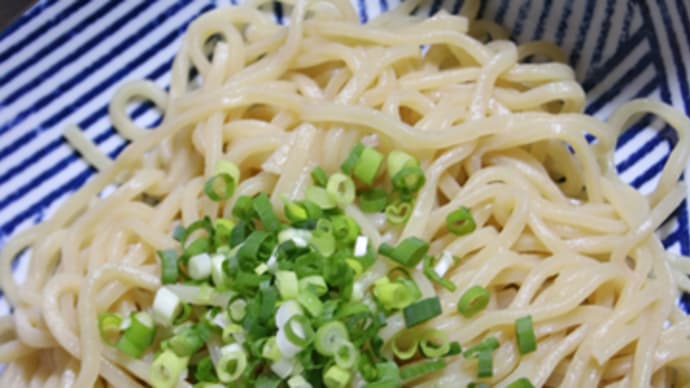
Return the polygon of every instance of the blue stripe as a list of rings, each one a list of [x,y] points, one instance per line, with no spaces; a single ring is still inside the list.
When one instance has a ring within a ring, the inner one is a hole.
[[[632,125],[626,130],[619,135],[617,142],[616,149],[621,148],[638,135],[652,123],[655,117],[650,114],[645,114],[642,118]],[[650,88],[649,93],[657,87],[657,86],[654,82],[650,82],[651,87]]]
[[[667,141],[671,149],[677,142],[677,136],[675,131],[670,126],[666,126],[644,144],[626,157],[623,161],[616,166],[618,173],[623,173],[631,167],[639,162],[663,141]]]
[[[634,6],[633,1],[626,1],[626,9],[623,22],[622,31],[622,39],[626,39],[629,35],[630,30],[634,16],[634,10],[635,10]]]
[[[653,63],[652,55],[647,54],[632,67],[627,70],[620,79],[616,82],[587,106],[586,113],[592,115],[602,108],[606,104],[620,93],[622,89],[630,85],[635,79],[637,77]]]
[[[368,21],[368,17],[366,7],[366,1],[364,0],[358,0],[357,4],[358,6],[360,22],[362,23],[366,23]]]
[[[639,29],[631,37],[621,44],[619,46],[615,54],[589,75],[582,85],[585,91],[588,92],[604,79],[613,73],[611,70],[615,68],[627,58],[633,49],[640,45],[646,37],[644,29]]]
[[[678,213],[678,217],[679,231],[681,231],[679,240],[681,248],[680,250],[682,254],[687,256],[690,255],[690,233],[687,231],[690,226],[690,222],[688,222],[688,215],[687,198],[680,204],[680,210]]]
[[[508,8],[511,2],[508,0],[501,0],[501,2],[494,18],[497,23],[502,25]]]
[[[641,14],[644,20],[643,27],[647,32],[647,36],[649,39],[651,51],[654,53],[654,62],[657,72],[657,76],[662,80],[659,84],[660,88],[660,95],[663,102],[671,103],[671,97],[668,82],[665,71],[661,54],[657,49],[660,45],[653,26],[654,26],[653,21],[651,18],[650,11],[645,1],[640,1],[638,4],[640,8]]]
[[[59,98],[67,91],[78,85],[83,86],[82,80],[89,76],[93,72],[98,70],[110,62],[114,58],[121,54],[129,47],[146,36],[157,27],[166,19],[172,16],[185,7],[190,4],[191,0],[185,0],[176,3],[172,6],[164,11],[155,18],[120,42],[117,46],[90,64],[72,77],[55,88],[53,91],[39,99],[30,107],[19,113],[16,117],[0,126],[0,135],[6,132],[20,123],[37,111],[57,98]],[[66,115],[72,110],[80,105],[71,105],[63,108],[60,113]],[[2,160],[6,154],[11,153],[13,150],[7,148],[0,150],[0,160]],[[38,128],[49,128],[53,125],[46,125]],[[32,139],[38,133],[32,132]]]
[[[561,15],[558,25],[556,35],[556,43],[558,46],[562,46],[563,40],[565,36],[568,29],[568,25],[567,21],[571,14],[572,10],[573,2],[569,1],[565,1],[563,5],[563,9]]]
[[[455,0],[452,7],[451,12],[452,14],[457,15],[460,11],[463,4],[463,0]],[[486,4],[486,1],[482,1],[481,7],[483,8]]]
[[[688,15],[688,11],[685,4],[684,0],[676,0],[676,5],[679,10],[680,15],[682,20],[681,19],[681,24],[683,29],[686,40],[686,42],[690,42],[690,18]],[[687,95],[685,98],[688,99]]]
[[[672,21],[668,9],[665,5],[659,6],[659,8],[662,15],[663,23],[670,46],[677,76],[675,77],[680,84],[681,93],[683,97],[682,99],[684,104],[685,112],[690,114],[690,88],[688,84],[686,68],[682,58],[681,49],[676,36],[677,32],[672,30]]]
[[[443,1],[444,0],[434,0],[432,3],[431,7],[430,7],[428,15],[431,16],[432,16],[438,12],[441,8]]]
[[[28,9],[24,14],[12,23],[6,28],[0,32],[0,42],[14,33],[44,11],[48,9],[53,5],[57,3],[58,0],[46,0],[42,1]]]
[[[545,0],[539,18],[536,28],[532,37],[532,40],[538,40],[542,39],[548,16],[553,4],[553,0]]]
[[[86,93],[81,96],[71,105],[80,106],[84,104],[107,87],[117,82],[156,53],[171,44],[177,36],[181,35],[187,25],[193,18],[188,20],[180,27],[174,29],[164,37],[146,50],[133,60],[129,62],[122,68],[105,80],[91,89]],[[20,188],[15,192],[0,201],[0,210],[9,205],[41,182],[61,170],[50,169]],[[70,112],[70,108],[68,107],[42,123],[40,127],[52,127],[55,125]],[[164,63],[156,69],[161,72],[170,67],[170,63]],[[207,6],[205,9],[211,8]]]
[[[513,37],[517,37],[521,35],[524,24],[527,18],[527,15],[531,6],[531,0],[523,1],[518,10],[517,20],[515,22],[512,32]]]
[[[486,13],[488,4],[488,1],[481,1],[480,4],[480,8],[477,17],[477,19],[481,19],[485,18]],[[458,10],[460,9],[459,7]]]
[[[581,54],[582,49],[585,43],[586,37],[589,31],[593,16],[594,7],[597,2],[594,0],[587,0],[587,3],[583,17],[579,25],[578,32],[576,40],[575,45],[572,50],[569,60],[571,66],[575,67],[579,61]]]
[[[68,191],[72,191],[81,186],[85,181],[82,176],[82,173],[51,192],[4,224],[0,228],[4,233],[9,234],[22,222],[33,214],[48,206],[56,199]],[[35,186],[66,168],[80,157],[73,150],[68,156],[57,162],[55,166],[44,172],[28,184],[18,190],[31,189],[32,188],[27,186]],[[155,79],[160,77],[170,69],[173,60],[172,58],[162,63],[153,71],[144,78],[148,79]],[[87,128],[89,123],[93,123],[107,114],[107,106],[104,106],[78,124],[83,128]],[[115,134],[115,130],[111,125],[104,133],[97,135],[93,143],[100,144],[111,136]],[[142,105],[131,114],[133,118],[139,117],[147,111],[146,106]],[[120,147],[110,154],[111,158],[115,157],[123,149]],[[56,147],[64,143],[58,138]],[[81,182],[81,184],[74,186],[75,181]],[[90,169],[87,173],[91,174]]]
[[[617,2],[614,0],[607,0],[604,19],[601,29],[599,33],[594,51],[592,57],[592,59],[588,66],[590,70],[593,70],[596,65],[598,64],[602,57],[605,44],[608,38],[610,38],[609,34],[611,27],[611,23],[612,15],[614,11],[614,6]]]
[[[690,314],[690,293],[683,293],[678,303],[685,313]]]
[[[278,24],[283,24],[283,7],[281,2],[279,1],[274,1],[273,4],[273,12],[275,16],[275,19]]]
[[[80,0],[74,2],[54,17],[46,21],[21,40],[0,53],[0,65],[11,56],[19,52],[26,47],[31,47],[33,42],[43,35],[47,33],[81,8],[86,4],[88,4],[88,0]]]
[[[44,82],[50,79],[54,74],[67,65],[73,62],[75,57],[85,54],[109,36],[114,33],[142,11],[149,2],[142,2],[140,6],[134,9],[98,34],[74,50],[66,54],[54,64],[32,79],[26,82],[10,93],[0,104],[6,106],[14,102],[26,93],[33,91]],[[104,4],[104,6],[96,10],[73,28],[35,52],[32,56],[5,73],[0,79],[0,84],[4,84],[21,75],[22,72],[29,69],[54,51],[69,47],[68,42],[74,36],[102,17],[104,13],[112,11],[115,7],[123,2],[114,0]]]
[[[379,0],[379,5],[381,12],[385,12],[389,10],[389,5],[387,1],[388,0]]]
[[[663,156],[660,160],[656,162],[630,182],[630,185],[639,190],[642,185],[643,185],[661,173],[665,165],[669,155],[668,154]]]

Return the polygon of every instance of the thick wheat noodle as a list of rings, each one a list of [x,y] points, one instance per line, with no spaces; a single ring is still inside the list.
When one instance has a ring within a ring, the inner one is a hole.
[[[0,361],[5,363],[0,386],[134,386],[147,383],[151,354],[137,361],[101,344],[96,315],[104,310],[125,313],[149,303],[160,282],[155,250],[176,247],[170,235],[176,223],[188,224],[204,216],[229,216],[236,197],[266,191],[278,210],[281,196],[300,198],[309,182],[309,171],[317,165],[334,172],[356,141],[373,142],[383,151],[400,148],[419,158],[427,176],[407,225],[391,228],[380,215],[366,215],[353,204],[345,209],[375,245],[413,235],[430,240],[432,254],[446,250],[462,258],[446,276],[458,286],[455,292],[435,288],[418,270],[412,274],[424,295],[439,294],[445,313],[427,324],[447,331],[450,338],[470,345],[492,334],[502,341],[495,354],[492,384],[503,386],[519,377],[528,377],[536,386],[593,386],[670,387],[690,383],[690,319],[675,305],[681,291],[690,289],[689,260],[665,251],[654,232],[686,197],[686,187],[678,183],[690,153],[690,120],[677,111],[652,100],[634,100],[618,108],[606,123],[582,114],[585,95],[569,67],[560,63],[519,63],[529,56],[562,61],[564,56],[551,44],[536,41],[522,46],[500,39],[506,32],[491,23],[473,21],[480,4],[468,1],[458,17],[442,12],[429,19],[408,16],[419,2],[412,0],[362,26],[347,1],[289,1],[291,27],[278,26],[260,9],[267,1],[214,10],[191,23],[173,65],[169,93],[147,80],[125,83],[113,97],[109,111],[113,123],[131,143],[114,162],[104,158],[75,127],[65,135],[100,172],[80,189],[50,219],[20,233],[4,245],[0,262],[0,278],[4,294],[15,307],[13,315],[0,319]],[[613,151],[616,139],[639,114],[653,113],[675,128],[678,138],[655,189],[645,197],[622,182],[615,173]],[[243,178],[232,199],[220,204],[205,198],[202,187],[222,158],[239,164]],[[471,362],[457,357],[443,370],[415,384],[464,386],[476,377]],[[454,313],[458,297],[474,284],[491,290],[491,301],[485,312],[468,320]],[[531,313],[539,343],[537,351],[520,357],[513,339],[512,322]],[[151,100],[165,116],[156,129],[141,128],[127,115],[127,105],[134,99]],[[459,206],[470,206],[478,225],[474,233],[459,238],[447,232],[444,217]],[[17,282],[12,275],[12,261],[26,248],[31,248],[29,281]],[[361,281],[367,285],[390,269],[380,260]],[[596,136],[596,144],[587,144],[585,134]],[[193,68],[199,76],[188,78]]]

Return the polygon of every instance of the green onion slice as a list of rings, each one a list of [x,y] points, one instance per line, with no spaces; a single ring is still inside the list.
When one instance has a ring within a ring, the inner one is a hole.
[[[180,357],[170,350],[165,350],[156,357],[150,367],[150,380],[153,387],[172,387],[177,384],[183,371],[187,368],[188,357]]]
[[[469,208],[465,207],[462,207],[448,214],[446,218],[446,225],[448,230],[452,233],[460,236],[468,234],[472,232],[476,229],[476,224],[474,219]]]
[[[285,333],[288,340],[295,345],[299,347],[305,347],[313,340],[314,334],[310,321],[306,316],[297,314],[291,317],[286,323],[284,327]]]
[[[467,318],[469,318],[475,315],[484,309],[488,305],[490,298],[489,291],[481,286],[477,285],[470,288],[460,297],[457,307],[460,314]]]
[[[444,278],[436,272],[435,265],[436,267],[437,261],[433,256],[427,255],[424,260],[423,268],[423,272],[426,277],[434,283],[438,284],[443,287],[450,291],[456,291],[456,286],[449,280]]]
[[[352,367],[356,362],[358,358],[358,353],[354,345],[349,341],[342,341],[337,344],[337,348],[334,354],[334,359],[337,365],[343,368],[348,369]]]
[[[99,315],[99,330],[102,340],[107,344],[111,346],[115,346],[120,336],[121,328],[122,318],[119,314],[106,312]]]
[[[364,150],[365,146],[361,143],[357,143],[352,149],[347,157],[341,166],[342,172],[346,174],[351,174],[361,155]]]
[[[412,236],[405,239],[395,247],[393,247],[385,243],[381,244],[379,248],[379,253],[406,267],[410,268],[416,266],[425,256],[429,249],[429,243],[416,237]]]
[[[229,383],[238,379],[242,374],[247,365],[247,357],[245,352],[239,344],[233,343],[221,348],[220,353],[221,357],[216,364],[216,372],[220,381],[224,383]]]
[[[401,201],[394,203],[390,204],[385,208],[386,220],[391,224],[396,225],[406,223],[412,213],[413,207],[412,203],[407,201]]]
[[[359,195],[359,207],[363,212],[368,213],[374,213],[383,211],[386,207],[388,203],[388,193],[382,188],[378,187],[374,187],[367,190],[363,192]]]
[[[346,387],[349,382],[351,378],[351,373],[345,369],[337,365],[333,365],[326,370],[323,377],[323,382],[326,387],[331,388],[342,388]]]
[[[419,340],[415,334],[408,331],[402,330],[391,339],[391,350],[397,359],[406,360],[410,359],[416,355],[419,345]]]
[[[328,192],[324,188],[316,186],[308,186],[305,192],[305,198],[310,201],[316,204],[319,208],[324,209],[331,209],[336,207],[337,203]]]
[[[451,349],[451,344],[447,340],[445,332],[436,329],[432,329],[425,332],[422,336],[420,343],[420,349],[423,355],[428,358],[435,358],[447,355]]]
[[[378,175],[378,174],[385,156],[371,147],[366,147],[358,158],[352,171],[352,174],[361,181],[370,186]]]
[[[172,249],[165,250],[156,251],[161,261],[161,280],[162,284],[168,284],[177,282],[179,276],[178,263],[178,255],[176,250]]]
[[[493,353],[489,350],[484,350],[479,353],[477,357],[478,361],[478,367],[477,376],[481,378],[492,377],[493,375]]]
[[[515,327],[516,337],[518,345],[519,350],[522,355],[530,353],[536,350],[537,346],[536,337],[534,332],[532,319],[531,315],[519,318],[515,322]]]
[[[328,176],[326,172],[324,171],[322,167],[319,166],[311,170],[311,177],[314,184],[315,185],[321,187],[325,187],[328,181]]]
[[[221,201],[229,199],[234,193],[237,182],[229,173],[220,173],[207,180],[204,186],[204,192],[212,201]]]
[[[351,204],[355,198],[355,185],[350,177],[341,173],[336,173],[329,178],[327,183],[326,190],[331,197],[338,205],[343,206]]]
[[[387,161],[387,171],[389,176],[393,177],[405,167],[415,167],[419,166],[419,162],[412,156],[402,151],[397,150],[393,150],[388,154]]]
[[[316,351],[325,356],[331,356],[335,354],[341,342],[349,342],[349,337],[347,329],[343,323],[339,321],[330,321],[317,329],[314,341],[314,347]]]
[[[433,360],[428,360],[422,361],[407,365],[401,368],[400,369],[400,377],[405,381],[413,380],[420,377],[440,370],[446,367],[446,362],[442,359],[437,359]]]
[[[534,386],[530,380],[528,378],[522,377],[508,384],[507,388],[534,388]]]
[[[440,315],[442,312],[440,301],[438,297],[431,297],[419,301],[408,306],[403,309],[403,315],[405,322],[407,328],[412,327]]]

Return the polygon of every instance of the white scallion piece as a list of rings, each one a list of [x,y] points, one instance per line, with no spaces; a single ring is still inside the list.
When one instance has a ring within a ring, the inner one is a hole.
[[[366,255],[368,246],[368,237],[360,235],[361,236],[358,236],[355,242],[354,252],[354,256],[357,257],[361,257]]]
[[[180,313],[182,309],[182,304],[180,298],[174,293],[165,287],[162,287],[158,289],[154,298],[152,311],[153,319],[155,322],[163,326],[167,327],[171,326],[175,319]]]
[[[190,258],[188,267],[189,275],[193,279],[198,280],[202,280],[208,278],[211,274],[212,271],[211,258],[207,253],[201,253]]]

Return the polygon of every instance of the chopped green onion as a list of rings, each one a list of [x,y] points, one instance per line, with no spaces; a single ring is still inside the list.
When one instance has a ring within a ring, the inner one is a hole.
[[[99,330],[102,340],[107,344],[111,346],[115,346],[120,335],[121,329],[122,318],[119,314],[106,312],[99,315]]]
[[[352,149],[347,157],[341,166],[342,172],[346,174],[351,174],[361,155],[365,148],[365,146],[361,143],[357,143]]]
[[[419,339],[412,333],[402,330],[391,339],[391,350],[397,359],[406,360],[410,359],[416,355],[418,349],[419,343]]]
[[[277,344],[276,337],[269,337],[266,341],[262,347],[261,356],[265,358],[273,361],[277,361],[281,357],[281,353],[279,348]]]
[[[351,376],[350,372],[336,365],[333,365],[327,369],[323,377],[323,382],[326,387],[331,388],[342,388],[346,387],[350,380]]]
[[[246,353],[239,344],[233,343],[221,348],[220,353],[220,358],[215,365],[217,375],[220,381],[224,383],[229,383],[238,379],[242,374],[247,365],[247,360]]]
[[[204,346],[206,338],[205,333],[196,326],[192,326],[190,327],[186,327],[180,331],[168,340],[168,346],[179,356],[184,357],[188,357],[194,354]]]
[[[239,339],[244,337],[244,331],[243,327],[235,323],[231,323],[226,325],[223,329],[221,336],[223,343],[237,342],[239,343],[244,342]]]
[[[519,318],[515,322],[515,329],[518,346],[519,350],[522,355],[530,353],[537,349],[537,345],[536,338],[533,327],[532,319],[531,315]]]
[[[280,244],[287,241],[291,241],[298,247],[303,248],[307,246],[312,237],[312,232],[307,230],[291,228],[286,228],[288,229],[281,230],[278,235],[278,243]]]
[[[307,209],[302,205],[296,202],[289,201],[289,200],[285,198],[283,199],[284,205],[283,210],[286,218],[291,222],[299,222],[307,220],[309,216]]]
[[[484,351],[493,351],[499,347],[499,341],[494,337],[488,337],[478,344],[475,345],[468,349],[463,353],[463,357],[467,359],[473,358],[477,358],[478,354]]]
[[[343,206],[351,204],[355,198],[355,185],[350,177],[341,173],[336,173],[329,178],[327,183],[326,190],[331,197],[338,205]]]
[[[388,154],[387,161],[387,171],[389,176],[393,177],[405,167],[415,167],[419,166],[419,162],[415,158],[408,154],[402,151],[397,150],[393,150]]]
[[[374,282],[374,295],[386,310],[402,309],[412,304],[421,294],[416,286],[413,282],[405,283],[407,282],[397,281],[391,282],[388,277],[383,277]]]
[[[445,333],[439,330],[431,329],[424,333],[420,342],[420,348],[424,356],[428,358],[434,358],[444,356],[448,354],[452,345],[446,341]]]
[[[214,366],[210,356],[206,356],[197,363],[194,375],[195,379],[199,382],[217,382],[218,379],[215,373]]]
[[[117,348],[124,353],[134,358],[140,358],[144,352],[153,342],[155,335],[155,328],[154,323],[150,315],[145,312],[137,312],[130,315],[130,325],[124,331],[117,344]]]
[[[316,332],[314,344],[316,351],[325,356],[332,356],[338,349],[339,343],[349,341],[349,338],[347,329],[343,323],[338,321],[331,321],[319,327],[319,328]]]
[[[383,243],[379,248],[379,253],[390,258],[392,260],[409,268],[416,266],[425,256],[429,248],[429,243],[416,237],[412,236],[405,239],[395,247],[390,246],[389,244]]]
[[[376,363],[374,377],[376,381],[369,383],[364,386],[366,388],[387,388],[398,387],[402,386],[401,381],[400,370],[397,365],[397,364],[391,361],[384,362]]]
[[[466,318],[469,318],[475,315],[484,309],[488,305],[490,298],[488,290],[481,286],[477,285],[470,288],[461,296],[457,305],[458,312]]]
[[[482,382],[470,382],[472,383],[468,383],[466,387],[469,388],[489,388],[491,387],[487,384]]]
[[[446,367],[446,362],[442,359],[437,359],[433,360],[428,360],[422,361],[407,365],[401,368],[400,369],[400,377],[405,381],[413,380],[424,375],[438,371]]]
[[[335,239],[340,242],[347,244],[354,242],[360,232],[360,228],[356,221],[352,217],[345,215],[339,215],[333,217],[331,221],[331,227],[332,233]]]
[[[178,296],[165,287],[162,287],[158,289],[154,298],[152,312],[153,320],[157,323],[165,327],[171,326],[182,310],[183,306]]]
[[[358,357],[358,353],[353,344],[349,341],[342,341],[337,344],[337,349],[334,355],[334,359],[337,365],[343,368],[348,369],[352,367],[356,362]]]
[[[233,216],[243,221],[249,221],[255,217],[255,213],[253,207],[253,201],[251,197],[243,195],[238,197],[233,207],[232,212]]]
[[[252,206],[254,210],[257,214],[263,226],[266,231],[271,232],[277,231],[280,227],[280,222],[274,212],[274,210],[269,198],[268,198],[267,194],[262,192],[256,196],[253,200]]]
[[[238,298],[233,301],[228,307],[228,312],[230,319],[235,322],[239,322],[243,320],[246,315],[246,309],[247,303],[244,299]]]
[[[226,219],[222,218],[218,218],[215,222],[214,244],[218,247],[223,246],[228,244],[232,231],[235,225],[233,221]]]
[[[208,278],[211,274],[212,267],[211,262],[210,256],[206,253],[202,253],[194,256],[190,258],[188,265],[188,273],[190,277],[195,280],[202,280]]]
[[[413,207],[411,202],[405,201],[401,201],[394,203],[390,204],[385,208],[386,220],[391,224],[396,225],[406,223],[412,213]]]
[[[204,192],[212,201],[219,201],[226,200],[232,196],[235,190],[237,182],[229,173],[220,173],[210,178],[204,185]]]
[[[478,360],[478,369],[477,376],[482,378],[489,377],[493,377],[493,357],[492,352],[488,350],[480,351],[477,358]]]
[[[292,271],[277,271],[275,275],[276,279],[276,286],[283,300],[291,299],[295,299],[299,292],[297,275]]]
[[[453,356],[462,353],[462,348],[458,342],[454,341],[450,343],[449,349],[445,356]]]
[[[508,384],[506,388],[534,388],[534,386],[530,380],[528,378],[522,377],[509,384]]]
[[[303,347],[307,346],[313,339],[314,333],[309,320],[305,315],[293,315],[285,324],[284,329],[287,339],[296,346]]]
[[[334,236],[329,232],[324,232],[319,230],[315,230],[312,234],[310,241],[310,244],[320,253],[325,257],[329,257],[335,252],[336,246],[336,242]]]
[[[439,298],[437,297],[431,297],[419,301],[404,308],[403,311],[403,315],[405,322],[407,328],[411,327],[429,320],[441,314],[442,310]]]
[[[383,211],[386,207],[388,203],[388,196],[387,192],[383,189],[379,187],[375,187],[365,191],[360,194],[359,199],[359,207],[363,212],[368,213],[374,213]]]
[[[323,277],[319,275],[312,275],[299,279],[298,283],[300,291],[309,291],[313,293],[318,296],[322,296],[328,292],[328,287]]]
[[[297,298],[299,304],[307,310],[311,316],[316,317],[320,315],[323,310],[323,303],[312,291],[308,290],[304,290],[298,293]]]
[[[325,187],[328,181],[328,176],[326,172],[320,166],[313,169],[312,169],[311,173],[311,177],[314,184],[315,185],[321,187]]]
[[[288,379],[287,384],[288,384],[288,388],[312,388],[312,386],[303,376],[299,375],[295,375]]]
[[[427,255],[424,260],[423,268],[423,272],[426,277],[433,282],[445,288],[450,291],[456,291],[456,286],[452,282],[444,278],[436,272],[435,266],[436,264],[434,256]]]
[[[156,357],[150,367],[150,382],[153,388],[164,388],[176,386],[183,372],[187,367],[188,357],[180,357],[170,350],[165,350]]]
[[[308,186],[305,192],[305,198],[310,201],[316,204],[319,208],[324,209],[331,209],[336,207],[337,203],[326,190],[326,189],[321,187],[315,186]]]
[[[358,236],[355,242],[355,246],[353,251],[353,255],[356,257],[362,257],[366,255],[368,251],[368,238],[365,236]]]
[[[366,147],[358,158],[352,171],[352,174],[357,178],[368,185],[371,185],[378,174],[385,156],[371,147]]]
[[[275,321],[276,325],[279,329],[283,328],[287,321],[294,316],[303,314],[303,310],[297,302],[293,300],[289,300],[281,304],[277,311],[275,315]]]
[[[225,160],[220,160],[215,163],[214,169],[214,174],[220,174],[224,173],[230,175],[236,182],[240,182],[240,171],[238,167],[235,163]]]
[[[237,257],[241,260],[245,260],[250,262],[258,258],[260,249],[265,240],[269,239],[272,236],[268,233],[260,230],[256,230],[249,235],[244,242],[237,251]]]
[[[454,234],[462,236],[468,234],[472,232],[476,229],[476,224],[474,219],[469,208],[465,207],[462,207],[448,214],[446,218],[446,224],[448,231]]]
[[[179,275],[178,264],[178,256],[176,250],[172,249],[167,250],[160,250],[157,252],[159,257],[161,261],[161,283],[163,284],[176,283]]]
[[[403,194],[410,194],[415,193],[425,184],[425,178],[424,171],[419,167],[415,166],[413,167],[405,167],[403,168],[393,176],[392,181],[394,189]]]

